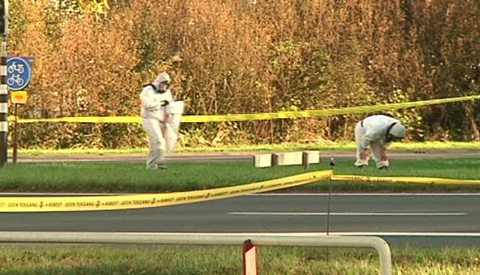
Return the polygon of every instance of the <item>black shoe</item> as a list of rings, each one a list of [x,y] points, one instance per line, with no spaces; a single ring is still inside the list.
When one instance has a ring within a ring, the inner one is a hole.
[[[361,166],[356,166],[357,168],[362,169],[367,166],[365,165],[359,165]]]
[[[388,166],[382,166],[377,169],[381,170],[388,170]]]

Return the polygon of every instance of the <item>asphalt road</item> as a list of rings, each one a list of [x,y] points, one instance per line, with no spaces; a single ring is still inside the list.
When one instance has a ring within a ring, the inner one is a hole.
[[[265,234],[288,233],[303,235],[323,235],[327,234],[356,235],[372,235],[384,237],[391,245],[407,245],[420,247],[465,246],[480,247],[480,194],[333,194],[331,198],[330,211],[328,205],[328,194],[258,194],[198,203],[143,209],[81,212],[31,213],[0,213],[0,231],[106,232],[168,232],[201,234],[206,233],[260,233]]]

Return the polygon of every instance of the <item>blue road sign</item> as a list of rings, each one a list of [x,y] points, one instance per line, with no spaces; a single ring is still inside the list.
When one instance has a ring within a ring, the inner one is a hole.
[[[28,86],[31,76],[31,67],[27,59],[20,57],[10,57],[7,61],[7,86],[12,90],[21,90]]]

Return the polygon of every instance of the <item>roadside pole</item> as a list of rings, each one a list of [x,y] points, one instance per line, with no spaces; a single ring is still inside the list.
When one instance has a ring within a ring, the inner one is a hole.
[[[334,157],[332,156],[330,159],[329,166],[332,172],[331,176],[329,178],[329,182],[328,180],[329,186],[328,199],[327,214],[326,231],[326,235],[329,236],[330,234],[330,223],[331,209],[331,205],[332,185],[332,178],[334,170],[335,165],[336,165]],[[326,254],[326,258],[327,266],[329,263],[329,249],[327,246]]]
[[[17,156],[18,140],[18,125],[17,114],[18,116],[17,107],[18,103],[15,103],[14,106],[14,118],[15,116],[14,125],[14,137],[13,156],[13,160],[12,158],[13,164],[16,164],[17,160]]]
[[[14,122],[13,143],[13,153],[12,160],[13,164],[17,164],[18,138],[19,133],[18,112],[18,105],[21,104],[26,104],[28,97],[27,91],[11,91],[11,101],[14,105]]]
[[[0,89],[0,166],[4,166],[7,162],[8,158],[7,152],[8,146],[8,93],[6,80],[7,72],[7,53],[6,49],[7,47],[6,36],[2,34],[1,51],[1,73],[0,80],[1,78]]]
[[[7,163],[8,159],[7,151],[8,147],[8,100],[7,77],[7,41],[8,19],[8,0],[0,0],[0,24],[1,46],[0,88],[0,166],[3,167]]]

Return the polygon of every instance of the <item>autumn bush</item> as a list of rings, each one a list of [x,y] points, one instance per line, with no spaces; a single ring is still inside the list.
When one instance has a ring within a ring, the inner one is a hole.
[[[72,116],[135,116],[139,114],[139,93],[142,85],[152,80],[159,71],[166,70],[172,75],[174,83],[172,89],[176,97],[187,102],[186,114],[254,113],[334,108],[402,102],[478,94],[480,77],[480,1],[424,0],[420,1],[398,0],[386,1],[372,0],[160,0],[64,0],[10,1],[10,31],[8,37],[8,54],[34,57],[33,77],[28,88],[30,102],[19,109],[21,118],[46,118]],[[186,146],[259,143],[304,142],[327,140],[351,140],[355,124],[363,115],[358,114],[316,118],[214,123],[191,123],[182,125],[181,143]],[[32,123],[22,125],[20,146],[26,148],[110,148],[146,146],[145,136],[139,124]],[[393,111],[389,113],[408,123],[412,140],[448,140],[467,141],[480,139],[478,128],[480,115],[478,102],[465,102]]]

